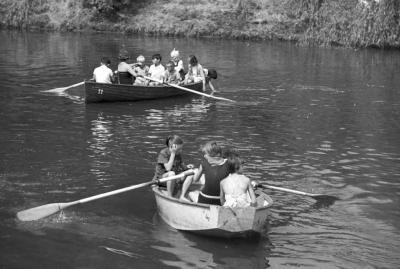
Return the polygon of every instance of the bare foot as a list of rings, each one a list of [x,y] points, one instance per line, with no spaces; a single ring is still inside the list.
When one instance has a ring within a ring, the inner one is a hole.
[[[190,200],[183,196],[180,196],[179,200],[181,201],[190,202],[192,202]]]

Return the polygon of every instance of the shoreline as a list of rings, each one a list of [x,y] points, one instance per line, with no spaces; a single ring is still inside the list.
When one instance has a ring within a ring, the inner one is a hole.
[[[368,6],[359,2],[350,4],[345,1],[317,1],[313,4],[305,0],[266,0],[261,2],[253,0],[238,0],[234,3],[227,3],[223,0],[190,2],[184,3],[178,0],[165,2],[161,0],[138,1],[134,4],[126,4],[120,7],[100,5],[98,1],[93,1],[89,4],[82,0],[51,1],[47,0],[5,0],[0,5],[0,29],[24,29],[30,31],[99,33],[118,32],[125,35],[133,34],[146,36],[169,37],[181,37],[215,39],[257,41],[261,42],[278,40],[285,42],[291,42],[304,47],[327,47],[400,49],[400,21],[400,5],[387,0],[373,1]]]

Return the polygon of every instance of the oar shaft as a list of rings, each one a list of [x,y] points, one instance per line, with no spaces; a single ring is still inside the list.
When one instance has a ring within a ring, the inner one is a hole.
[[[78,203],[84,203],[98,199],[104,198],[110,196],[129,191],[135,189],[151,185],[157,183],[157,181],[151,181],[149,182],[142,183],[140,184],[134,185],[108,192],[89,197],[75,201]],[[158,181],[163,182],[164,182],[177,179],[183,177],[181,176],[186,176],[194,173],[193,170],[188,170],[178,175],[177,175],[165,178],[163,178]]]
[[[196,94],[204,96],[215,99],[226,101],[235,102],[234,100],[229,99],[221,97],[219,97],[211,95],[201,92],[184,87],[175,84],[167,83],[161,80],[156,79],[146,76],[142,76],[145,78],[149,80],[163,84],[169,85],[169,86],[173,87],[186,91]]]
[[[116,190],[105,193],[100,194],[86,198],[82,199],[81,199],[77,202],[81,203],[84,203],[89,202],[94,200],[103,198],[117,194],[129,191],[135,189],[147,186],[153,184],[153,182],[147,182],[132,186],[131,186]]]
[[[310,196],[314,196],[314,194],[304,192],[290,189],[274,186],[264,184],[260,184],[262,187],[272,189],[281,191],[288,192],[301,195]]]

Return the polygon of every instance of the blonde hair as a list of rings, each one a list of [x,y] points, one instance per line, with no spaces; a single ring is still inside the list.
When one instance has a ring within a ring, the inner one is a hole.
[[[139,55],[137,58],[137,62],[145,62],[145,57],[143,55]]]
[[[174,48],[171,52],[170,55],[172,57],[179,57],[179,51]]]

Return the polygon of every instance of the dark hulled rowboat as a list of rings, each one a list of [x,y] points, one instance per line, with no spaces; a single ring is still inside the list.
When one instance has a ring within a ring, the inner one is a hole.
[[[153,86],[147,86],[123,84],[108,84],[98,83],[91,81],[85,81],[85,103],[107,102],[128,101],[136,101],[162,98],[178,96],[189,94],[191,94],[190,92],[175,88],[167,85]],[[201,92],[202,90],[202,83],[188,84],[184,84],[185,88]]]

